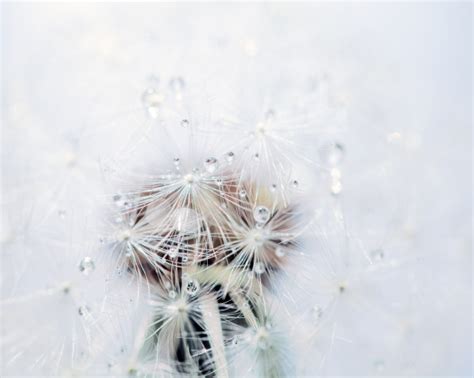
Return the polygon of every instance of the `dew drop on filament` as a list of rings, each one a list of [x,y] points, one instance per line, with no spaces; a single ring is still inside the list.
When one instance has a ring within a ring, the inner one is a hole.
[[[254,266],[254,272],[259,275],[265,272],[265,266],[263,262],[256,262]]]
[[[333,142],[325,145],[320,148],[319,152],[322,162],[330,166],[335,166],[341,163],[344,157],[344,148],[341,144],[337,142]]]
[[[269,220],[270,216],[270,212],[268,208],[264,206],[258,206],[254,208],[253,214],[254,220],[258,223],[265,223]]]
[[[218,167],[218,160],[214,157],[210,157],[205,160],[204,165],[207,172],[212,173],[216,171]]]
[[[84,257],[81,261],[79,265],[79,271],[85,275],[88,275],[94,271],[95,269],[95,264],[92,258],[90,257]]]
[[[185,289],[188,294],[192,296],[196,295],[196,294],[199,290],[200,287],[198,282],[192,279],[190,279],[186,282],[186,286]]]

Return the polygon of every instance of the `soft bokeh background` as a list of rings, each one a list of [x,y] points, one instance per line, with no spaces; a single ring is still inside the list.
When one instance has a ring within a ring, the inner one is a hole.
[[[375,279],[365,282],[360,297],[372,299],[369,312],[352,311],[353,307],[342,307],[322,331],[314,332],[311,348],[304,344],[294,352],[303,360],[295,374],[318,375],[472,375],[472,182],[472,4],[467,2],[263,4],[181,3],[177,4],[129,3],[2,3],[2,233],[3,275],[13,271],[15,285],[3,278],[3,299],[28,292],[38,275],[48,275],[48,269],[27,275],[18,273],[30,263],[25,257],[21,265],[9,266],[9,254],[35,250],[35,244],[11,242],[50,212],[73,211],[77,219],[100,189],[99,160],[115,155],[135,136],[137,119],[143,113],[140,96],[151,80],[165,86],[175,77],[183,78],[187,90],[211,92],[214,96],[264,98],[302,102],[314,92],[324,90],[336,114],[313,126],[324,130],[322,139],[335,135],[344,146],[343,186],[334,206],[343,213],[351,233],[363,251],[381,250],[394,269],[380,271]],[[65,237],[61,229],[34,227],[38,239]],[[314,144],[314,156],[320,147]],[[71,174],[70,167],[80,168]]]

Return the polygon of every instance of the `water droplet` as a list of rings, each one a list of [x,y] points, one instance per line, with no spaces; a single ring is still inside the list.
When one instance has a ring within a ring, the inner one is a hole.
[[[339,195],[342,190],[342,185],[340,181],[336,181],[332,183],[331,188],[331,193],[334,195]]]
[[[226,160],[228,163],[232,163],[234,159],[235,156],[233,152],[231,151],[226,154]]]
[[[275,251],[276,256],[280,257],[280,258],[285,256],[286,254],[286,252],[284,248],[280,246],[277,246],[276,250]]]
[[[173,162],[176,167],[180,165],[180,159],[179,157],[175,157],[173,160]]]
[[[185,263],[187,262],[189,258],[188,257],[187,255],[186,255],[182,257],[182,262]]]
[[[175,292],[177,291],[172,290],[171,289],[168,293],[169,298],[173,299],[176,298],[177,293]]]
[[[268,208],[264,206],[258,206],[254,208],[253,214],[254,218],[257,223],[265,223],[269,220],[270,216],[270,212]]]
[[[179,248],[171,248],[168,252],[168,254],[171,259],[175,259],[178,255],[179,250],[177,249]]]
[[[256,162],[257,161],[260,159],[259,153],[255,153],[253,156],[253,158]]]
[[[65,219],[66,215],[66,211],[64,209],[60,209],[59,211],[58,209],[58,215],[61,219]]]
[[[242,198],[245,198],[247,194],[247,191],[245,189],[241,189],[239,192],[239,196]]]
[[[268,122],[273,121],[275,117],[275,111],[273,109],[269,109],[265,114],[265,120]]]
[[[275,192],[277,188],[277,185],[275,184],[271,184],[270,188],[270,192]]]
[[[383,360],[376,360],[374,363],[374,365],[375,369],[379,372],[383,371],[385,367],[385,364]]]
[[[210,157],[205,160],[204,165],[207,172],[212,173],[216,171],[218,167],[218,161],[217,159],[213,157]]]
[[[231,344],[235,346],[236,344],[237,346],[239,342],[239,338],[238,335],[235,335],[231,340]]]
[[[221,178],[216,178],[215,181],[218,186],[222,186],[223,184],[223,179]],[[220,192],[221,195],[224,195],[224,192]]]
[[[79,269],[84,275],[88,275],[95,270],[95,264],[92,258],[90,257],[84,257],[81,261],[79,265]]]
[[[370,253],[370,257],[373,263],[378,262],[379,262],[383,260],[384,256],[384,251],[381,249],[375,249]]]
[[[336,168],[332,168],[330,171],[331,176],[333,180],[338,180],[342,177],[340,169]]]
[[[185,128],[189,127],[190,124],[189,120],[185,119],[184,118],[181,122],[181,126]]]
[[[80,306],[78,309],[78,314],[81,316],[87,315],[90,312],[90,308],[87,306]]]
[[[329,143],[321,147],[319,152],[322,162],[330,166],[335,166],[341,163],[344,157],[344,147],[340,143],[334,142],[333,143]]]
[[[186,286],[185,289],[188,294],[192,296],[197,295],[195,294],[199,291],[200,287],[199,283],[197,281],[190,279],[186,282]]]
[[[263,349],[261,350],[266,350],[269,346],[269,344],[268,335],[259,335],[257,339],[257,344],[258,348]]]
[[[300,183],[296,180],[293,180],[291,184],[293,188],[296,188],[294,189],[298,188],[299,184]]]
[[[181,92],[184,90],[185,86],[185,82],[183,78],[179,76],[171,78],[171,79],[169,83],[171,89],[175,92]]]
[[[200,228],[200,219],[198,214],[195,210],[188,208],[185,207],[177,209],[174,213],[174,226],[177,231],[183,234],[189,234],[196,233]]]
[[[142,101],[147,111],[148,115],[152,118],[157,118],[159,113],[159,109],[164,101],[164,96],[154,88],[149,88],[142,94]]]
[[[265,271],[265,267],[264,263],[259,261],[260,262],[256,262],[253,269],[255,273],[259,275],[264,273]]]
[[[320,306],[316,305],[314,305],[311,310],[311,315],[312,317],[316,322],[320,320],[323,314],[323,310]]]

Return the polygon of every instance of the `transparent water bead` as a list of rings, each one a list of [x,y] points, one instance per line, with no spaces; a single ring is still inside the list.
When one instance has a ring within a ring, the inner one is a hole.
[[[78,314],[81,316],[87,315],[90,312],[90,308],[87,306],[80,306],[78,309]]]
[[[190,234],[197,233],[200,228],[200,219],[198,213],[194,210],[190,208],[184,207],[177,209],[174,213],[174,222],[173,227],[179,232],[183,234]]]
[[[265,116],[265,121],[270,122],[274,120],[275,118],[275,111],[272,109],[270,109],[266,111]]]
[[[294,189],[298,188],[299,184],[300,183],[296,180],[293,180],[291,184]]]
[[[59,211],[58,209],[58,214],[59,218],[64,219],[65,219],[66,215],[66,211],[62,209],[60,209]]]
[[[232,163],[234,159],[235,155],[234,152],[231,151],[226,154],[226,160],[228,163]]]
[[[239,196],[242,198],[245,198],[247,194],[247,191],[245,189],[241,189],[239,192]]]
[[[185,82],[183,78],[179,76],[171,78],[171,79],[169,83],[170,89],[174,91],[175,92],[182,92],[185,88]]]
[[[330,166],[335,166],[341,163],[344,157],[344,148],[341,143],[336,142],[332,142],[334,143],[329,143],[321,147],[319,152],[322,162]]]
[[[175,292],[177,291],[172,290],[171,289],[168,293],[169,298],[173,299],[176,298],[177,293]]]
[[[218,160],[214,157],[210,157],[205,160],[204,165],[205,168],[208,173],[213,173],[217,170],[218,166]]]
[[[276,250],[275,248],[275,253],[277,257],[282,257],[286,256],[286,251],[283,247],[279,246],[277,246]]]
[[[175,259],[178,255],[179,250],[177,249],[179,248],[171,248],[168,252],[168,254],[171,259]]]
[[[264,273],[265,271],[265,266],[263,262],[256,262],[253,269],[255,273],[259,275]]]
[[[319,321],[323,315],[323,310],[320,306],[316,305],[314,305],[311,310],[311,314],[314,321]]]
[[[185,128],[189,127],[190,123],[189,120],[185,119],[184,118],[181,122],[181,126],[184,128]]]
[[[196,280],[190,279],[186,282],[185,292],[192,296],[196,295],[200,288],[200,287],[199,283]]]
[[[90,257],[84,257],[81,261],[79,265],[79,271],[85,275],[88,275],[94,271],[95,269],[95,264],[92,258]]]
[[[264,206],[256,206],[253,212],[253,216],[256,222],[259,223],[265,223],[269,220],[270,216],[270,212],[268,208]]]
[[[376,249],[372,251],[371,250],[370,257],[371,259],[374,263],[382,261],[384,257],[384,251],[381,249]]]
[[[142,96],[142,102],[148,114],[152,118],[157,118],[159,113],[159,109],[164,101],[164,95],[155,89],[153,88],[149,88],[145,90]]]
[[[333,195],[337,195],[341,193],[342,189],[342,186],[341,181],[337,180],[333,180],[331,186],[331,192]]]

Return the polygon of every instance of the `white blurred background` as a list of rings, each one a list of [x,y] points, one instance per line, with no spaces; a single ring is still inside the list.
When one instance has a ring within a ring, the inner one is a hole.
[[[68,163],[97,165],[97,161],[74,150],[79,139],[103,157],[118,151],[128,139],[126,124],[142,113],[141,94],[152,79],[166,85],[172,78],[183,77],[186,88],[198,92],[205,89],[217,96],[229,96],[228,91],[257,98],[268,96],[282,101],[298,92],[302,99],[315,88],[327,87],[330,101],[345,116],[318,127],[337,129],[338,140],[344,145],[344,184],[337,206],[342,208],[351,232],[369,250],[383,249],[385,258],[393,260],[395,269],[372,281],[367,291],[388,321],[369,311],[368,315],[342,310],[336,322],[328,324],[328,334],[315,333],[314,348],[297,350],[304,361],[295,375],[426,375],[467,376],[472,374],[472,164],[472,4],[468,2],[328,3],[245,3],[239,4],[211,3],[2,3],[2,248],[6,254],[14,233],[36,220],[29,210],[48,201],[55,209],[75,201],[82,208],[91,194],[100,192],[89,173],[65,181]],[[11,287],[4,283],[4,298],[10,296]],[[334,337],[334,324],[338,325],[338,337]],[[11,270],[4,262],[2,270]]]

